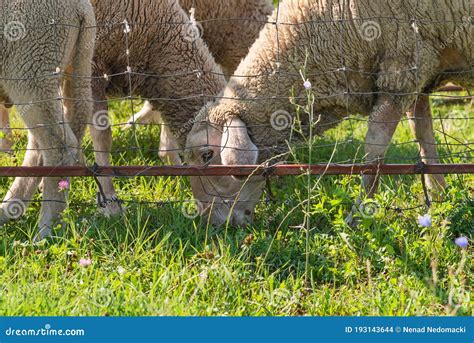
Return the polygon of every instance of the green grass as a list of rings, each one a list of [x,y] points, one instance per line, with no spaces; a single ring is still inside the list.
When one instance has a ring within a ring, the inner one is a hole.
[[[128,211],[122,218],[104,219],[94,206],[95,184],[91,179],[75,179],[72,184],[71,205],[64,217],[66,227],[55,232],[57,237],[38,247],[29,243],[35,232],[39,205],[34,203],[24,218],[6,225],[0,232],[0,315],[332,315],[473,315],[472,290],[472,246],[463,250],[454,244],[454,238],[465,235],[472,239],[474,218],[473,175],[448,176],[449,188],[443,202],[434,204],[430,210],[425,206],[420,178],[409,176],[385,177],[376,199],[381,209],[371,218],[361,218],[357,228],[348,227],[344,221],[360,191],[360,179],[356,177],[314,177],[311,181],[310,232],[300,226],[306,219],[300,203],[306,199],[306,177],[288,177],[275,180],[273,186],[277,202],[263,202],[258,206],[256,223],[250,228],[212,228],[183,216],[181,200],[192,199],[187,180],[178,178],[135,178],[115,180],[120,195],[127,203]],[[157,164],[158,128],[141,128],[136,132],[122,132],[117,126],[115,147],[114,164]],[[364,122],[353,119],[316,141],[317,145],[355,139],[353,144],[338,146],[333,160],[344,161],[362,157],[360,150],[366,128]],[[388,156],[417,156],[416,144],[400,144],[412,140],[406,122],[400,126]],[[449,142],[461,141],[467,144],[474,141],[474,122],[465,120],[461,126],[444,123]],[[455,108],[437,104],[434,116],[445,118],[455,113],[473,117],[472,107],[459,105]],[[127,103],[113,106],[117,121],[126,119],[131,111]],[[315,159],[326,162],[333,152],[333,146],[315,149]],[[416,217],[429,212],[434,220],[431,228],[421,228]],[[20,153],[15,157],[1,155],[0,165],[18,165],[22,157]],[[467,146],[459,145],[441,149],[443,155],[470,150]],[[16,149],[24,148],[26,144],[24,131],[15,131]],[[445,158],[445,162],[472,161],[472,155]],[[85,268],[79,266],[79,258],[90,258],[93,264]],[[6,192],[11,179],[3,178],[0,182],[2,193]],[[437,140],[445,144],[445,136],[438,132]],[[140,151],[126,151],[133,146],[140,146]],[[161,200],[166,204],[146,204]],[[441,122],[436,121],[437,130],[441,130]]]

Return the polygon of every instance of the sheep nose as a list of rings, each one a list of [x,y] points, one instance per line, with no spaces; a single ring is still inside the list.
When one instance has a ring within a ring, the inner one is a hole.
[[[253,222],[253,212],[250,210],[245,210],[242,215],[237,215],[233,216],[232,221],[232,225],[235,226],[247,227],[249,225]]]

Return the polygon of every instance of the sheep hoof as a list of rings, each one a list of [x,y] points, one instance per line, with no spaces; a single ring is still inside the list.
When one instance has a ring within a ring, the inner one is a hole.
[[[6,224],[11,220],[5,213],[1,208],[0,211],[0,227],[4,226]]]
[[[432,202],[441,203],[445,201],[445,197],[443,193],[437,192],[431,192],[431,200]]]
[[[429,190],[430,195],[433,202],[442,202],[445,200],[447,184],[443,175],[425,175],[426,184]]]
[[[345,224],[354,229],[357,228],[360,222],[360,213],[362,201],[362,199],[358,198],[357,198],[353,206],[352,207],[351,211],[348,216],[344,219]]]
[[[52,236],[52,230],[50,227],[46,226],[42,228],[41,228],[38,233],[33,239],[33,244],[35,244],[35,245],[48,238]]]
[[[358,209],[354,206],[349,214],[344,220],[345,224],[352,228],[357,228],[360,221],[358,217],[355,215],[358,213]]]

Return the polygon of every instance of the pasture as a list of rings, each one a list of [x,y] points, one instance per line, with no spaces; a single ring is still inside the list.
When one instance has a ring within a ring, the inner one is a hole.
[[[0,314],[13,316],[36,315],[91,315],[102,316],[133,315],[396,315],[473,315],[472,290],[473,278],[472,245],[462,249],[454,243],[456,237],[467,236],[472,240],[474,217],[474,175],[452,175],[447,177],[449,187],[443,200],[426,207],[419,175],[384,177],[373,211],[360,216],[357,228],[343,222],[361,192],[360,177],[311,177],[309,196],[307,176],[273,179],[274,201],[262,201],[258,207],[255,224],[247,228],[229,227],[214,228],[189,215],[188,201],[193,198],[186,178],[150,178],[140,177],[114,180],[128,210],[123,216],[107,219],[100,214],[95,204],[96,186],[91,178],[72,179],[68,211],[64,215],[65,227],[58,227],[53,238],[39,245],[30,244],[36,229],[40,197],[21,219],[10,223],[0,230]],[[434,105],[434,118],[458,117],[458,120],[435,120],[438,142],[445,162],[453,163],[472,160],[472,143],[474,139],[474,124],[471,104],[449,106],[437,100]],[[313,139],[313,161],[350,161],[359,158],[367,123],[352,118],[324,136]],[[136,131],[124,131],[116,124],[113,161],[115,165],[157,165],[159,126],[137,127]],[[389,152],[389,157],[412,156],[415,162],[418,150],[405,120],[399,127]],[[26,144],[26,130],[14,130],[15,155],[0,154],[0,165],[5,166],[20,165]],[[133,113],[129,102],[111,104],[115,123],[124,122]],[[93,165],[92,145],[88,136],[86,143],[88,165]],[[431,218],[431,226],[421,226],[418,217],[428,214]],[[293,156],[294,161],[306,162],[307,149]],[[12,180],[2,177],[0,186],[4,194]],[[14,116],[12,127],[21,127],[20,121]],[[303,225],[309,217],[310,226]],[[341,144],[352,139],[352,144]]]

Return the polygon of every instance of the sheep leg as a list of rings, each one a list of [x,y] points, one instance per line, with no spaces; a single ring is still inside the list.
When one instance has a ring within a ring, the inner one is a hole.
[[[58,125],[62,120],[58,115],[61,111],[61,104],[55,100],[42,103],[37,103],[26,108],[22,116],[26,126],[30,128],[29,150],[24,164],[41,165],[41,155],[45,166],[55,166],[72,165],[77,155],[77,141],[68,124]],[[54,177],[44,178],[44,189],[39,226],[39,232],[35,239],[37,241],[49,236],[53,227],[60,220],[60,215],[66,206],[66,194],[58,190],[58,184],[61,179]],[[6,206],[13,206],[14,200],[26,201],[30,200],[41,178],[17,178],[9,194],[9,201]],[[54,98],[54,94],[45,95],[49,98]],[[33,96],[32,99],[40,99],[40,96]],[[8,212],[2,211],[6,216]],[[26,208],[25,203],[21,204]]]
[[[43,158],[45,166],[65,166],[77,164],[79,143],[74,133],[69,125],[60,125],[60,126],[39,131],[35,134],[35,138],[39,143],[40,148],[43,148]],[[61,178],[47,177],[43,179],[43,201],[41,211],[39,226],[39,232],[33,241],[38,241],[51,235],[52,229],[59,221],[61,213],[65,210],[66,206],[67,191],[60,191],[58,185]],[[48,142],[53,142],[53,138],[61,144],[45,151],[43,147],[47,147]],[[57,113],[62,109],[60,104],[53,110]]]
[[[92,95],[89,77],[92,73],[92,67],[91,63],[94,51],[94,45],[90,43],[95,41],[96,30],[90,28],[91,24],[95,24],[92,12],[90,16],[86,18],[84,23],[87,29],[81,29],[77,38],[76,47],[69,59],[71,65],[65,70],[70,73],[74,72],[76,76],[67,77],[63,82],[63,92],[66,99],[64,104],[56,103],[46,104],[45,119],[46,123],[50,117],[54,125],[53,113],[63,113],[67,123],[59,126],[47,127],[43,130],[36,133],[37,139],[40,147],[45,147],[50,142],[54,142],[54,137],[62,133],[59,149],[43,150],[44,164],[53,166],[64,165],[72,165],[80,163],[82,159],[82,152],[81,147],[84,134],[91,115],[92,107],[90,103]],[[42,205],[39,227],[41,229],[33,241],[38,241],[50,235],[53,227],[66,207],[67,191],[60,191],[58,185],[60,178],[43,178],[44,187],[43,196],[44,201]],[[51,113],[47,114],[49,109]]]
[[[370,116],[368,123],[368,131],[365,142],[366,162],[373,164],[382,164],[386,151],[401,118],[401,113],[404,113],[394,103],[390,98],[383,98],[377,103],[379,104]],[[366,193],[369,197],[373,197],[377,190],[380,177],[380,175],[363,175],[363,183]]]
[[[145,101],[145,103],[141,110],[128,119],[127,124],[124,128],[123,126],[124,130],[130,129],[135,123],[142,124],[146,124],[158,122],[157,120],[159,120],[160,116],[158,112],[154,111],[154,109],[152,105],[149,101]]]
[[[65,166],[77,164],[79,143],[69,125],[59,125],[59,126],[39,131],[33,134],[43,152],[43,160],[45,166]],[[39,226],[39,231],[34,240],[38,241],[51,235],[52,229],[59,222],[61,213],[65,210],[66,206],[67,191],[60,191],[58,185],[62,178],[52,177],[43,178],[44,189],[43,190],[43,201],[41,211]],[[61,106],[58,102],[57,106],[50,106],[50,110],[56,113],[61,113]],[[43,149],[48,146],[55,140],[60,143],[51,149]]]
[[[111,165],[110,158],[112,147],[112,129],[110,126],[104,127],[100,126],[94,125],[89,125],[90,132],[94,147],[97,165],[106,167]],[[111,177],[99,177],[98,180],[102,188],[103,194],[106,198],[104,203],[98,205],[103,207],[103,212],[106,217],[122,214],[123,209],[119,202],[113,185],[113,181]],[[94,116],[97,117],[98,115],[103,116],[107,115],[108,111],[108,106],[104,90],[100,91],[94,91]],[[91,121],[94,123],[97,119]]]
[[[163,163],[173,165],[181,165],[182,161],[179,155],[179,144],[168,126],[164,124],[160,112],[154,110],[153,106],[150,102],[146,101],[141,111],[129,119],[125,129],[131,128],[134,123],[146,124],[153,123],[157,123],[161,124],[161,132],[159,152],[159,156]]]
[[[411,129],[418,142],[420,149],[420,154],[423,162],[428,164],[439,163],[439,158],[437,150],[433,127],[432,114],[428,96],[421,96],[417,102],[413,111],[407,113]],[[432,191],[434,197],[440,199],[446,187],[444,175],[425,175],[426,184]]]
[[[167,125],[163,123],[161,126],[160,149],[159,156],[163,163],[173,165],[181,165],[182,161],[179,154],[180,148],[178,142],[173,134]]]
[[[9,115],[9,111],[2,105],[0,105],[0,124],[1,132],[3,136],[0,139],[0,151],[9,152],[10,152],[12,147],[11,140],[11,133]]]
[[[14,181],[7,193],[0,208],[0,225],[3,225],[12,219],[16,219],[23,214],[28,204],[32,199],[39,184],[42,178],[24,177],[17,177]],[[39,147],[34,137],[29,132],[28,137],[28,142],[27,149],[22,166],[38,166],[42,164],[41,154],[39,150]]]

